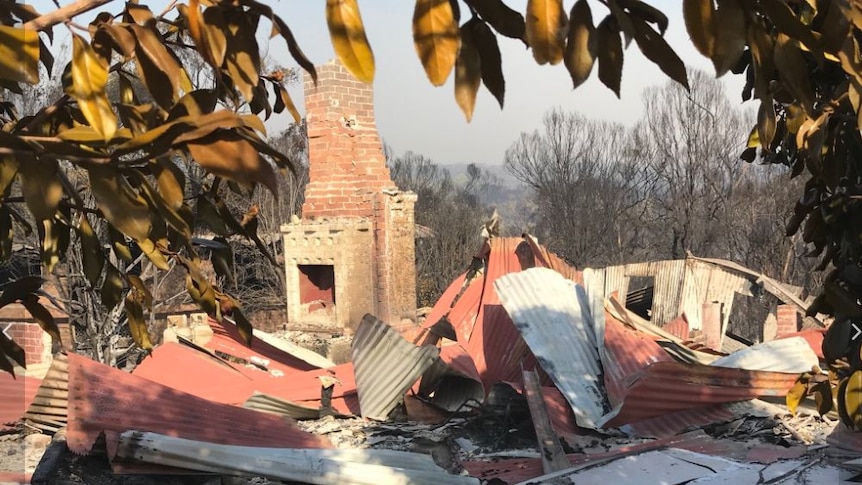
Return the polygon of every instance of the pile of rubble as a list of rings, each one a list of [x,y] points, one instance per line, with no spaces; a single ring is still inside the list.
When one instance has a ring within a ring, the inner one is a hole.
[[[241,476],[315,484],[488,483],[690,483],[810,483],[853,478],[861,467],[862,438],[843,429],[833,416],[817,416],[812,403],[804,403],[793,416],[782,403],[799,375],[821,365],[824,324],[818,318],[796,319],[808,308],[796,289],[729,262],[694,258],[576,271],[531,238],[490,238],[465,274],[452,283],[422,325],[401,332],[368,314],[357,326],[350,345],[350,362],[341,364],[262,332],[256,332],[250,348],[243,346],[237,329],[228,321],[207,320],[191,328],[179,328],[130,374],[74,354],[58,355],[42,382],[20,381],[23,423],[46,434],[59,433],[34,474],[18,480],[49,484],[68,449],[74,457],[103,452],[115,475],[204,476]],[[764,321],[761,343],[754,344],[728,330],[735,296],[767,293],[776,298],[784,310]],[[646,288],[628,288],[636,278],[653,282]],[[789,308],[794,324],[786,323]]]

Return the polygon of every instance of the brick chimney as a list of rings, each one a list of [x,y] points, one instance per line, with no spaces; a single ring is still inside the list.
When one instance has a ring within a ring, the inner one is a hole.
[[[318,83],[316,88],[309,74],[305,74],[304,82],[309,158],[309,183],[306,189],[303,218],[314,218],[350,216],[372,217],[373,213],[373,195],[384,189],[397,190],[386,165],[381,142],[376,127],[373,111],[373,87],[352,77],[341,64],[333,62],[317,67]]]
[[[319,326],[354,329],[365,313],[370,313],[385,321],[397,324],[403,317],[415,319],[416,292],[414,207],[416,194],[399,191],[391,179],[374,119],[372,86],[356,80],[339,63],[331,62],[317,67],[318,83],[316,87],[307,74],[304,80],[309,157],[309,179],[300,221],[282,226],[285,260],[288,326],[304,328]]]

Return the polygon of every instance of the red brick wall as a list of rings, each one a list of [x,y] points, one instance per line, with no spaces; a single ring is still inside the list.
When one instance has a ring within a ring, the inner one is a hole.
[[[395,188],[385,161],[373,114],[373,91],[372,86],[356,80],[339,64],[333,62],[317,67],[318,81],[317,87],[306,73],[305,80],[305,103],[309,145],[309,179],[303,207],[303,218],[316,218],[354,216],[368,217],[373,216],[374,205],[373,194],[384,188]]]
[[[26,351],[26,361],[27,365],[40,363],[44,349],[43,338],[43,332],[40,326],[36,323],[12,323],[6,333],[19,345]],[[5,328],[8,323],[0,323],[0,329]]]

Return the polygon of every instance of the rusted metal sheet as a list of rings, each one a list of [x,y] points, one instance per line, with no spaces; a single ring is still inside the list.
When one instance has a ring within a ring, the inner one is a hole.
[[[680,316],[672,320],[664,325],[663,329],[681,340],[685,340],[689,339],[689,326],[687,321],[684,317]]]
[[[484,271],[462,291],[463,275],[450,285],[430,314],[425,326],[430,327],[445,316],[450,321],[459,342],[472,359],[486,391],[495,383],[520,381],[520,366],[522,362],[527,367],[535,366],[535,358],[531,353],[500,302],[493,284],[500,276],[522,270],[533,265],[540,267],[546,264],[563,269],[566,273],[576,277],[580,274],[557,258],[551,258],[545,249],[538,256],[530,241],[523,238],[493,238],[486,245],[481,255],[485,260]],[[532,257],[524,253],[533,250]]]
[[[428,314],[423,324],[423,328],[430,328],[450,312],[458,297],[464,283],[465,275],[461,274],[449,285],[439,299],[435,303],[431,310]]]
[[[711,365],[722,367],[730,367],[751,370],[760,370],[777,372],[798,373],[807,372],[819,364],[819,359],[804,338],[798,337],[792,337],[761,343],[738,351],[714,361]]]
[[[134,370],[134,375],[156,382],[167,387],[215,402],[241,406],[256,392],[264,393],[302,406],[320,409],[323,383],[321,379],[330,379],[335,383],[330,397],[332,408],[336,413],[343,415],[357,414],[359,410],[352,364],[344,364],[328,369],[315,369],[304,371],[297,371],[282,375],[227,362],[207,353],[175,343],[165,343],[159,347]]]
[[[602,372],[593,322],[584,290],[555,271],[545,268],[533,268],[527,270],[502,276],[495,281],[494,286],[508,314],[542,367],[569,402],[581,426],[595,429],[597,422],[607,410],[600,377]]]
[[[105,433],[109,459],[116,455],[119,434],[129,429],[147,431],[190,439],[233,445],[314,448],[332,447],[328,440],[305,432],[281,417],[214,402],[176,390],[88,359],[79,355],[68,355],[69,367],[69,395],[67,441],[68,448],[77,454],[88,454],[100,434]],[[119,465],[115,470],[130,470]],[[158,472],[158,468],[145,471]]]
[[[760,396],[781,396],[792,386],[798,374],[749,371],[675,362],[654,340],[639,332],[631,330],[610,315],[605,315],[606,333],[604,344],[606,351],[603,356],[604,380],[608,398],[614,410],[603,418],[602,425],[606,427],[629,425],[626,429],[639,436],[660,437],[675,433],[687,426],[723,421],[732,417],[732,413],[715,405],[751,399]]]
[[[641,371],[650,365],[657,362],[671,362],[672,358],[651,338],[643,333],[628,329],[622,323],[611,316],[605,315],[605,336],[603,346],[605,351],[602,357],[605,390],[612,408],[618,406],[623,402],[627,392],[627,381],[629,377]]]
[[[655,417],[621,426],[621,430],[633,436],[644,438],[664,438],[674,436],[686,429],[697,428],[707,425],[724,423],[735,419],[735,414],[722,405],[718,405],[674,412],[669,414]]]
[[[540,244],[534,236],[525,233],[524,238],[529,245],[533,253],[537,266],[551,269],[561,274],[565,279],[573,281],[579,284],[583,285],[583,273],[572,266]]]
[[[351,347],[356,383],[362,417],[384,420],[403,398],[406,392],[437,359],[440,351],[434,346],[417,346],[403,339],[400,334],[388,325],[367,313],[361,321],[352,342]]]
[[[743,401],[759,397],[779,397],[785,395],[797,378],[797,374],[757,371],[671,362],[657,362],[630,378],[622,406],[603,423],[604,426],[613,427],[650,418],[671,412],[692,409],[708,405]]]
[[[36,378],[20,376],[13,376],[5,372],[0,371],[0,413],[0,430],[6,429],[6,425],[16,422],[23,417],[33,401],[41,384],[41,380]]]
[[[68,377],[68,362],[66,354],[56,353],[52,361],[51,366],[39,385],[31,402],[27,408],[24,417],[34,426],[48,432],[54,432],[67,425],[69,384]]]

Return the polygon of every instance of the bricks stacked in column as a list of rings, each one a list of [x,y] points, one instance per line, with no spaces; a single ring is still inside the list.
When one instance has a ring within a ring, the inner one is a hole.
[[[44,349],[43,337],[44,333],[41,328],[37,323],[25,323],[12,323],[6,333],[19,345],[25,350],[26,354],[25,361],[27,365],[41,363]]]
[[[317,67],[319,85],[315,86],[309,75],[305,74],[306,116],[309,144],[309,183],[306,189],[302,218],[321,218],[350,216],[373,217],[373,195],[384,189],[396,189],[386,166],[373,114],[373,87],[356,80],[340,64],[330,63]]]

